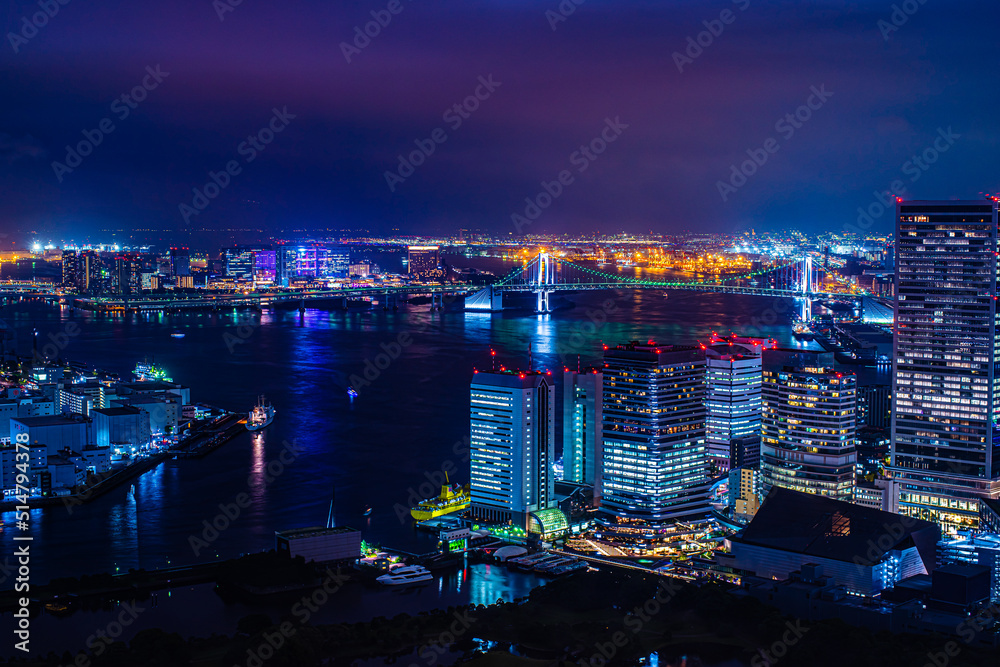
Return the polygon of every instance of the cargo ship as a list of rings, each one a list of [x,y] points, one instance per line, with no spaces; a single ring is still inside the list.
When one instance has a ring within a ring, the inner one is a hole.
[[[272,405],[265,403],[263,396],[261,396],[258,403],[248,415],[246,424],[246,428],[251,431],[256,431],[264,428],[270,424],[274,417],[276,411]]]
[[[411,509],[411,516],[418,521],[422,521],[467,509],[471,503],[470,485],[452,487],[446,472],[446,483],[442,485],[440,496],[422,501]]]

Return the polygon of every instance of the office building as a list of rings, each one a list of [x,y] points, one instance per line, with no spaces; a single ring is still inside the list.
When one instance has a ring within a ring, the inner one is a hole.
[[[729,467],[732,469],[744,467],[747,468],[759,469],[760,464],[761,437],[759,432],[755,434],[732,440],[730,444],[730,454]]]
[[[728,503],[733,519],[743,524],[753,518],[759,508],[761,500],[760,471],[752,468],[732,468],[728,474]]]
[[[761,425],[762,350],[764,341],[734,336],[723,338],[713,334],[713,338],[705,350],[707,359],[706,438],[709,460],[715,470],[725,473],[731,466],[733,441],[748,437],[759,436]]]
[[[865,385],[857,387],[857,422],[859,428],[866,427],[888,430],[891,426],[891,387],[887,385]]]
[[[853,497],[856,460],[856,377],[852,374],[844,374],[822,366],[785,366],[780,368],[765,367],[763,374],[763,397],[761,463],[763,487],[765,495],[775,486],[847,500]]]
[[[602,418],[603,373],[597,369],[587,369],[581,372],[566,369],[563,374],[562,401],[562,452],[565,480],[594,486],[594,502],[598,504],[600,496],[600,465],[603,433]]]
[[[1000,535],[987,533],[971,533],[967,531],[961,531],[955,536],[947,536],[940,541],[937,546],[937,562],[938,566],[960,563],[981,565],[989,568],[991,574],[990,593],[991,602],[1000,604]]]
[[[173,247],[169,249],[170,269],[170,273],[171,277],[187,276],[191,275],[190,266],[190,252],[188,247]]]
[[[273,250],[265,249],[254,250],[253,271],[253,279],[255,283],[261,283],[268,284],[276,282],[277,274],[277,253]]]
[[[367,278],[371,273],[371,265],[368,263],[358,263],[349,265],[348,270],[348,275],[351,277]]]
[[[341,278],[348,277],[349,269],[351,262],[350,248],[346,246],[332,246],[328,248],[327,257],[327,262],[326,277]]]
[[[440,263],[439,256],[439,246],[425,245],[416,245],[412,246],[408,246],[408,261],[407,265],[409,274],[414,276],[427,275],[437,271]]]
[[[997,278],[998,204],[991,201],[905,201],[897,204],[895,333],[893,370],[894,390],[890,469],[900,484],[900,512],[935,521],[947,530],[977,527],[979,498],[1000,499],[1000,435],[994,425],[1000,415],[997,393],[998,340],[996,289]]]
[[[601,506],[605,516],[661,524],[676,520],[698,520],[708,515],[708,459],[705,441],[705,357],[701,348],[663,345],[651,341],[645,344],[634,342],[606,350],[604,358],[603,437],[601,480],[602,495]]]
[[[226,248],[223,253],[225,261],[225,268],[226,276],[230,277],[237,281],[250,281],[253,279],[255,266],[255,249],[251,247],[241,246],[231,248]]]
[[[114,294],[125,297],[133,296],[139,294],[143,288],[142,283],[142,263],[140,255],[133,253],[123,253],[114,256],[114,270],[111,276],[111,290]]]
[[[554,481],[552,471],[555,436],[555,393],[551,375],[538,372],[501,371],[476,371],[471,384],[470,411],[470,455],[472,511],[474,519],[497,524],[510,524],[527,531],[531,514],[554,507]]]

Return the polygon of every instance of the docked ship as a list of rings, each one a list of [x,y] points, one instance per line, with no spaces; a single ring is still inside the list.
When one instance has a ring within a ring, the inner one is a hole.
[[[801,341],[811,341],[816,337],[807,324],[801,322],[794,325],[792,334],[795,339]]]
[[[132,374],[140,381],[159,381],[172,382],[172,378],[167,376],[167,372],[162,368],[157,366],[151,360],[145,359],[137,364]]]
[[[461,486],[451,486],[446,472],[446,483],[442,485],[440,495],[423,501],[411,509],[411,516],[416,520],[421,521],[467,509],[471,503],[471,494],[469,485]]]
[[[270,424],[274,417],[276,411],[272,405],[266,403],[263,396],[261,396],[258,403],[249,414],[246,424],[246,428],[250,431],[256,431],[264,428]]]
[[[434,578],[431,572],[418,564],[413,566],[398,566],[391,569],[389,573],[376,578],[376,581],[384,585],[400,585],[416,583],[432,580]]]

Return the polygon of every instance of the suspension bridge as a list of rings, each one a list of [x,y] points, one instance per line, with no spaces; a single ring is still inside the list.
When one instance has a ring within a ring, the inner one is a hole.
[[[536,294],[535,309],[538,313],[552,312],[550,295],[556,292],[611,289],[691,290],[708,292],[795,298],[799,307],[799,317],[804,322],[812,319],[812,305],[815,300],[862,299],[860,295],[830,292],[823,289],[823,270],[813,264],[812,257],[776,262],[771,266],[737,276],[723,276],[714,281],[666,281],[630,277],[620,274],[609,273],[565,260],[543,252],[505,276],[499,281],[466,298],[466,311],[498,311],[503,309],[504,294],[529,292]],[[892,317],[892,307],[865,296],[863,306],[879,318]]]
[[[142,312],[171,312],[196,309],[267,308],[287,304],[304,311],[306,302],[334,301],[346,310],[348,298],[376,299],[386,308],[394,308],[398,299],[416,295],[429,295],[432,308],[443,307],[445,301],[464,297],[466,312],[496,312],[504,309],[504,294],[534,293],[536,313],[552,312],[551,295],[556,292],[635,289],[682,290],[791,298],[796,299],[800,321],[811,321],[813,301],[859,301],[864,321],[891,323],[893,318],[892,301],[864,295],[837,293],[824,290],[824,270],[814,264],[812,257],[790,260],[777,260],[762,268],[742,275],[724,275],[713,281],[664,281],[605,272],[542,252],[488,287],[480,289],[463,284],[404,285],[390,286],[345,286],[333,289],[295,290],[277,289],[238,293],[193,293],[135,296],[131,298],[113,297],[77,297],[60,293],[53,288],[12,281],[0,283],[0,303],[25,297],[49,300],[88,310],[115,313]]]

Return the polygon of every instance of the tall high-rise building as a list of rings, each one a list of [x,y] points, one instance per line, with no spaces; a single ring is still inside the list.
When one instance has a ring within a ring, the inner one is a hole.
[[[821,366],[786,366],[778,368],[767,365],[763,371],[763,392],[761,459],[761,474],[764,496],[775,486],[851,501],[855,484],[856,449],[856,376]]]
[[[255,267],[255,247],[238,246],[224,249],[223,253],[225,261],[225,271],[227,276],[239,281],[249,281],[253,279]]]
[[[718,471],[724,472],[730,468],[733,451],[733,441],[761,435],[762,340],[732,336],[725,339],[714,334],[705,351],[707,359],[706,442],[710,461]]]
[[[408,246],[408,259],[407,266],[409,275],[423,275],[431,273],[437,270],[439,265],[439,246],[429,246]]]
[[[348,277],[349,269],[351,262],[350,246],[331,246],[328,251],[327,277],[340,278],[344,278]]]
[[[115,256],[114,261],[114,271],[112,275],[112,292],[125,297],[137,295],[142,289],[142,257],[136,253],[122,253]]]
[[[889,429],[891,422],[891,386],[878,384],[880,385],[863,385],[858,387],[857,421],[859,428],[866,427],[881,429]]]
[[[79,263],[78,255],[76,250],[64,250],[62,254],[62,284],[66,287],[78,287]]]
[[[170,267],[170,275],[174,277],[181,276],[187,276],[191,275],[190,264],[190,252],[188,247],[171,247],[169,251]]]
[[[705,357],[701,348],[663,345],[651,341],[646,344],[634,342],[606,350],[604,358],[603,437],[601,480],[602,510],[606,515],[655,523],[665,523],[675,520],[697,520],[707,515],[709,486],[707,449],[705,443]]]
[[[93,250],[84,250],[77,256],[77,284],[79,292],[90,294],[99,294],[103,291],[105,279],[103,262],[100,254]]]
[[[897,203],[895,332],[894,337],[891,471],[900,485],[899,512],[936,521],[947,529],[978,525],[978,498],[1000,499],[1000,432],[996,425],[1000,410],[997,393],[1000,381],[997,295],[998,204],[990,201],[906,201]]]
[[[600,500],[600,465],[603,429],[602,418],[603,373],[597,369],[587,369],[581,372],[566,369],[563,374],[563,400],[562,445],[564,472],[564,479],[578,483],[594,486],[595,503]]]
[[[527,531],[530,514],[554,507],[554,482],[552,470],[555,435],[555,392],[551,375],[539,372],[477,371],[471,381],[470,412],[470,454],[472,513],[476,519],[493,523],[509,523]]]
[[[269,249],[260,249],[254,251],[254,261],[253,278],[255,283],[274,283],[276,280],[276,251]]]

